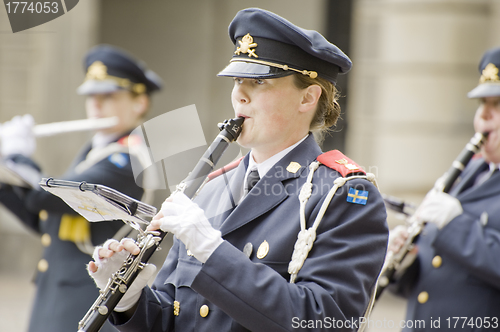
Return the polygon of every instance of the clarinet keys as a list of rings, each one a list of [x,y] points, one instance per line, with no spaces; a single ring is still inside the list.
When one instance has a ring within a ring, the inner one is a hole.
[[[127,290],[128,289],[127,285],[123,284],[122,283],[119,287],[119,291],[124,294]]]
[[[108,308],[106,306],[102,305],[103,306],[98,306],[97,311],[100,313],[98,314],[105,315],[108,313]]]

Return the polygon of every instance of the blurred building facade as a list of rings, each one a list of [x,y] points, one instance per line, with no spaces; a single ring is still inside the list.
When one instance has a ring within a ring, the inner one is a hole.
[[[165,83],[163,92],[154,97],[149,118],[192,104],[196,105],[208,143],[217,135],[217,122],[233,116],[230,95],[232,80],[215,76],[229,62],[233,48],[227,33],[227,26],[238,10],[248,7],[259,7],[276,12],[300,26],[322,32],[347,52],[354,62],[353,70],[342,80],[343,92],[348,96],[344,101],[342,133],[325,140],[325,148],[339,147],[368,171],[376,174],[382,192],[418,203],[437,178],[443,174],[473,134],[472,120],[477,103],[466,98],[466,93],[476,85],[478,78],[477,64],[484,50],[500,45],[500,2],[493,0],[355,0],[338,1],[318,0],[276,0],[271,2],[262,0],[188,0],[182,1],[86,0],[58,19],[23,32],[12,34],[5,11],[0,10],[0,124],[17,115],[31,113],[38,124],[85,118],[84,98],[75,94],[75,89],[84,79],[81,58],[90,47],[99,43],[108,43],[124,48],[143,60],[162,77]],[[36,266],[40,244],[38,238],[24,229],[0,206],[0,249],[18,252],[15,257],[0,256],[0,274],[30,274]],[[35,157],[47,174],[55,177],[62,174],[80,147],[90,137],[88,133],[77,133],[39,139]],[[332,32],[332,25],[338,31],[343,27],[343,35]]]
[[[466,0],[426,1],[384,1],[358,0],[353,15],[352,54],[354,65],[350,78],[350,93],[348,119],[350,126],[347,135],[347,152],[362,165],[374,166],[382,191],[396,195],[423,195],[431,188],[435,180],[445,172],[474,133],[472,122],[478,103],[466,97],[467,92],[476,86],[479,80],[478,63],[485,50],[500,45],[499,27],[500,5],[499,1],[470,1]]]

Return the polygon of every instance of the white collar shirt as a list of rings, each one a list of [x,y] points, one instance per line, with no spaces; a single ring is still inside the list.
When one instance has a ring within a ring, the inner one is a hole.
[[[496,164],[492,162],[490,162],[489,165],[489,170],[487,170],[478,175],[474,183],[473,187],[476,187],[487,181],[492,174],[497,170],[500,169],[500,164]]]
[[[272,167],[284,157],[288,153],[292,150],[307,138],[309,135],[308,133],[306,136],[293,145],[277,153],[271,157],[267,159],[261,163],[256,163],[254,159],[251,150],[249,157],[249,164],[247,169],[243,180],[243,184],[246,183],[248,175],[252,170],[257,169],[259,174],[259,178],[262,179]],[[244,198],[247,193],[245,192],[239,202]],[[244,191],[244,187],[242,187],[243,192]]]

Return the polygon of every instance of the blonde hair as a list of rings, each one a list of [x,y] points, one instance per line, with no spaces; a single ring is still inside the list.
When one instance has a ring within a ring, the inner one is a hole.
[[[298,74],[294,74],[295,77],[294,82],[297,87],[301,89],[304,89],[311,85],[317,85],[321,87],[322,91],[321,95],[319,99],[316,111],[310,125],[310,130],[314,133],[316,140],[320,142],[324,139],[324,135],[332,130],[331,127],[336,125],[338,119],[341,113],[341,109],[338,101],[340,94],[334,84],[320,77],[312,78],[306,75]]]

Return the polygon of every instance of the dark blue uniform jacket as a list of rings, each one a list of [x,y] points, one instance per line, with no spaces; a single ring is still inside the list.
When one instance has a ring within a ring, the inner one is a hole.
[[[15,189],[3,186],[0,192],[0,201],[17,216],[28,227],[42,236],[43,252],[35,280],[36,286],[36,294],[31,314],[29,332],[60,332],[77,331],[78,323],[99,295],[97,287],[86,271],[86,266],[91,258],[89,254],[81,251],[74,242],[66,237],[61,238],[62,234],[78,237],[82,221],[89,228],[91,245],[97,245],[112,237],[124,224],[120,221],[114,221],[95,223],[89,223],[81,217],[61,199],[41,189],[25,190]],[[89,143],[79,154],[61,179],[101,184],[111,187],[137,199],[141,198],[143,190],[135,184],[130,158],[126,147],[111,149],[101,157],[88,164],[86,168],[80,172],[76,172],[75,168],[88,157],[91,151]],[[115,330],[108,324],[100,331],[110,331]],[[61,231],[61,221],[64,217],[66,222]]]
[[[462,205],[464,212],[440,230],[433,224],[427,224],[417,242],[419,249],[417,260],[407,271],[399,286],[400,292],[408,297],[408,308],[406,320],[425,322],[420,328],[413,331],[432,331],[438,328],[431,328],[431,317],[434,322],[439,321],[441,330],[458,331],[483,331],[500,329],[500,175],[498,171],[488,180],[479,186],[465,190],[485,165],[483,158],[471,162],[464,171],[460,180],[449,193],[458,198]]]
[[[384,260],[388,235],[384,203],[377,189],[366,179],[349,180],[333,198],[318,229],[314,245],[294,284],[289,283],[290,277],[287,270],[300,228],[298,194],[308,175],[307,166],[322,153],[311,135],[280,160],[238,205],[233,204],[239,200],[228,195],[239,191],[248,163],[248,154],[237,168],[209,182],[194,201],[201,206],[213,225],[221,231],[224,241],[204,264],[189,256],[184,245],[176,240],[152,287],[144,289],[135,314],[129,321],[122,323],[116,314],[111,318],[121,331],[308,331],[331,330],[328,326],[333,320],[355,322],[364,314],[373,288]],[[312,195],[307,203],[305,212],[308,228],[312,225],[321,205],[339,173],[321,164],[314,174]],[[348,187],[357,187],[369,192],[366,206],[347,202]],[[296,174],[285,169],[293,161],[303,166]],[[265,241],[268,245],[265,257],[255,254]],[[249,242],[254,248],[249,258],[242,250]]]

